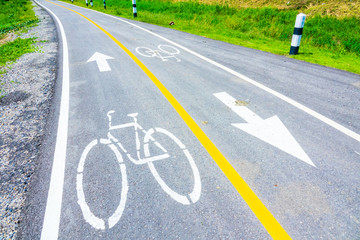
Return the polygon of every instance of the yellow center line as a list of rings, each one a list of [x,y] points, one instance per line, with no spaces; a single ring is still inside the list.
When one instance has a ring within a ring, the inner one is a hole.
[[[131,58],[146,74],[158,88],[178,113],[211,156],[239,193],[259,220],[274,240],[275,239],[291,239],[290,237],[266,207],[237,172],[207,136],[175,98],[155,76],[140,60],[121,43],[117,39],[96,23],[82,14],[74,10],[46,0],[46,1],[71,11],[81,16],[91,22],[101,30],[123,49]]]

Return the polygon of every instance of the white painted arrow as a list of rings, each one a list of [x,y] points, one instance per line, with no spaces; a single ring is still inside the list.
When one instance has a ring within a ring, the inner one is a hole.
[[[214,93],[215,98],[216,97],[232,110],[238,115],[248,123],[243,123],[231,124],[234,126],[260,139],[301,160],[315,167],[315,165],[297,142],[295,139],[282,122],[277,116],[274,116],[264,120],[258,116],[248,108],[244,106],[240,106],[236,104],[236,100],[226,92]]]
[[[107,62],[108,59],[115,59],[112,57],[108,56],[101,53],[95,52],[90,58],[87,62],[97,61],[96,62],[97,64],[100,72],[111,71],[111,69]]]

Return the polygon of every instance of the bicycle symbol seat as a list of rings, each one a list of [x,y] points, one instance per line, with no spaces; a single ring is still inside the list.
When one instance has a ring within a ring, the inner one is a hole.
[[[199,172],[194,160],[184,144],[174,135],[165,129],[157,127],[151,128],[146,132],[137,120],[138,113],[133,113],[126,115],[132,118],[133,122],[112,126],[112,115],[116,112],[112,110],[107,113],[109,124],[109,129],[107,135],[107,139],[102,138],[91,141],[85,148],[82,153],[77,170],[77,195],[79,204],[85,219],[91,226],[97,229],[104,230],[107,226],[109,229],[117,224],[121,217],[124,209],[127,197],[128,187],[126,167],[122,156],[126,156],[132,163],[138,165],[147,164],[152,174],[163,190],[172,198],[176,201],[182,204],[187,205],[197,202],[201,194],[201,181]],[[83,178],[85,161],[90,151],[98,144],[104,147],[109,147],[114,154],[118,163],[122,181],[121,186],[121,194],[118,206],[113,214],[106,221],[94,215],[86,201],[83,185]],[[188,195],[180,194],[172,189],[168,185],[160,175],[154,165],[154,161],[165,161],[171,157],[175,147],[181,152],[182,157],[176,156],[176,159],[186,160],[189,164],[193,175],[194,183],[192,190]],[[119,140],[110,133],[111,130],[133,128],[135,132],[136,157],[133,157]],[[161,136],[169,139],[166,141],[172,143],[172,149],[166,149],[160,142],[155,139]],[[143,141],[139,141],[141,132],[144,136]],[[156,155],[151,149],[157,148]],[[143,154],[141,151],[143,148]]]

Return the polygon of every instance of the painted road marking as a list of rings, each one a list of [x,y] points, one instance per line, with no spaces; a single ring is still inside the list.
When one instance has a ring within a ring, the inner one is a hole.
[[[161,187],[168,195],[178,202],[184,205],[189,205],[198,201],[201,194],[201,180],[199,172],[195,162],[184,144],[174,135],[165,129],[156,127],[145,131],[136,118],[137,113],[128,114],[129,117],[132,117],[133,122],[112,126],[112,114],[116,111],[112,110],[107,113],[109,121],[108,139],[92,140],[85,148],[81,156],[78,167],[78,171],[76,185],[78,200],[79,204],[86,222],[96,229],[104,230],[107,228],[112,228],[121,218],[127,198],[127,193],[129,188],[127,180],[126,168],[120,151],[124,153],[123,155],[128,157],[131,162],[137,165],[148,164],[150,171]],[[103,144],[104,147],[108,146],[114,153],[120,168],[122,182],[121,189],[121,196],[118,207],[112,216],[108,219],[108,224],[102,219],[94,215],[86,201],[83,186],[83,175],[86,158],[91,149],[98,144]],[[163,160],[162,163],[171,157],[178,157],[178,161],[184,159],[170,153],[155,139],[154,135],[159,133],[168,137],[174,145],[182,150],[183,156],[189,163],[194,176],[194,185],[191,193],[183,195],[176,192],[168,186],[158,173],[153,163],[154,161]],[[135,137],[134,142],[137,154],[134,159],[117,138],[112,135],[110,130],[129,128],[134,130],[135,134],[130,135]],[[162,151],[161,155],[151,156],[149,145],[153,144]],[[140,140],[140,133],[144,135],[142,143]],[[140,154],[142,149],[144,150],[144,157]]]
[[[260,139],[301,160],[312,166],[316,167],[314,164],[282,122],[276,115],[264,120],[258,116],[248,108],[244,106],[240,106],[236,104],[236,99],[231,96],[225,92],[212,94],[216,97],[239,116],[244,119],[247,123],[232,124],[233,126],[238,128]]]
[[[328,118],[323,115],[288,97],[266,86],[251,79],[229,68],[210,59],[187,48],[158,34],[132,23],[117,17],[113,16],[100,12],[91,9],[87,9],[82,7],[76,6],[76,7],[92,11],[117,20],[135,27],[161,39],[173,45],[178,47],[191,54],[231,74],[242,79],[247,82],[284,101],[300,110],[310,115],[328,125],[348,136],[359,142],[360,142],[360,134],[357,133]]]
[[[290,237],[270,212],[266,207],[236,171],[222,154],[201,129],[186,111],[174,97],[165,87],[136,56],[114,37],[104,29],[96,23],[82,14],[61,5],[45,0],[55,5],[62,7],[78,14],[92,23],[100,29],[124,50],[133,60],[146,74],[153,82],[163,94],[178,113],[210,155],[240,194],[253,212],[271,236],[275,239],[291,239]]]
[[[80,207],[84,217],[85,221],[89,223],[93,227],[96,229],[105,230],[106,224],[104,220],[95,216],[91,210],[85,199],[85,195],[83,187],[83,174],[85,162],[87,156],[90,151],[95,145],[99,144],[103,144],[103,146],[108,146],[112,150],[116,157],[118,163],[122,181],[121,188],[121,194],[118,207],[114,212],[108,219],[107,224],[108,228],[112,228],[120,219],[124,209],[127,197],[128,189],[128,185],[126,171],[126,167],[123,161],[122,156],[117,149],[110,139],[100,139],[99,141],[95,139],[87,145],[82,154],[79,163],[77,171],[76,189],[77,191],[78,203]]]
[[[177,58],[175,55],[179,54],[180,52],[177,48],[167,45],[159,45],[158,48],[158,50],[154,50],[147,47],[137,47],[136,50],[137,53],[145,57],[157,57],[161,59],[163,61],[168,61],[169,58],[176,58],[174,59],[178,62],[181,62],[181,59]]]
[[[98,68],[100,72],[111,71],[111,69],[107,61],[109,59],[114,59],[114,58],[98,52],[96,52],[86,61],[89,62],[96,61]]]
[[[58,17],[50,10],[35,0],[34,1],[39,5],[50,13],[56,20],[59,26],[63,45],[63,55],[62,90],[60,108],[58,127],[53,164],[52,169],[49,189],[45,213],[41,237],[42,240],[54,239],[58,239],[58,230],[60,222],[63,188],[66,158],[67,142],[68,124],[69,102],[69,62],[67,41],[64,29],[62,24]]]

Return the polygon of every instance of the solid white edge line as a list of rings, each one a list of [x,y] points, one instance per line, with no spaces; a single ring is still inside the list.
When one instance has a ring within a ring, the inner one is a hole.
[[[58,239],[58,235],[60,222],[62,199],[65,167],[67,144],[68,122],[69,100],[69,70],[68,47],[65,32],[62,24],[58,17],[50,10],[35,0],[36,3],[50,13],[56,20],[60,29],[63,46],[63,60],[62,89],[58,127],[53,163],[49,189],[45,213],[41,235],[41,240],[47,240]]]
[[[110,15],[90,9],[85,8],[67,3],[66,4],[93,11],[100,14],[107,16],[128,24],[142,30],[178,47],[191,54],[229,73],[240,78],[245,81],[273,95],[304,112],[308,114],[341,132],[359,142],[360,142],[360,134],[357,133],[349,129],[317,112],[278,92],[241,74],[212,60],[193,51],[181,45],[151,31],[132,23],[115,16]]]

